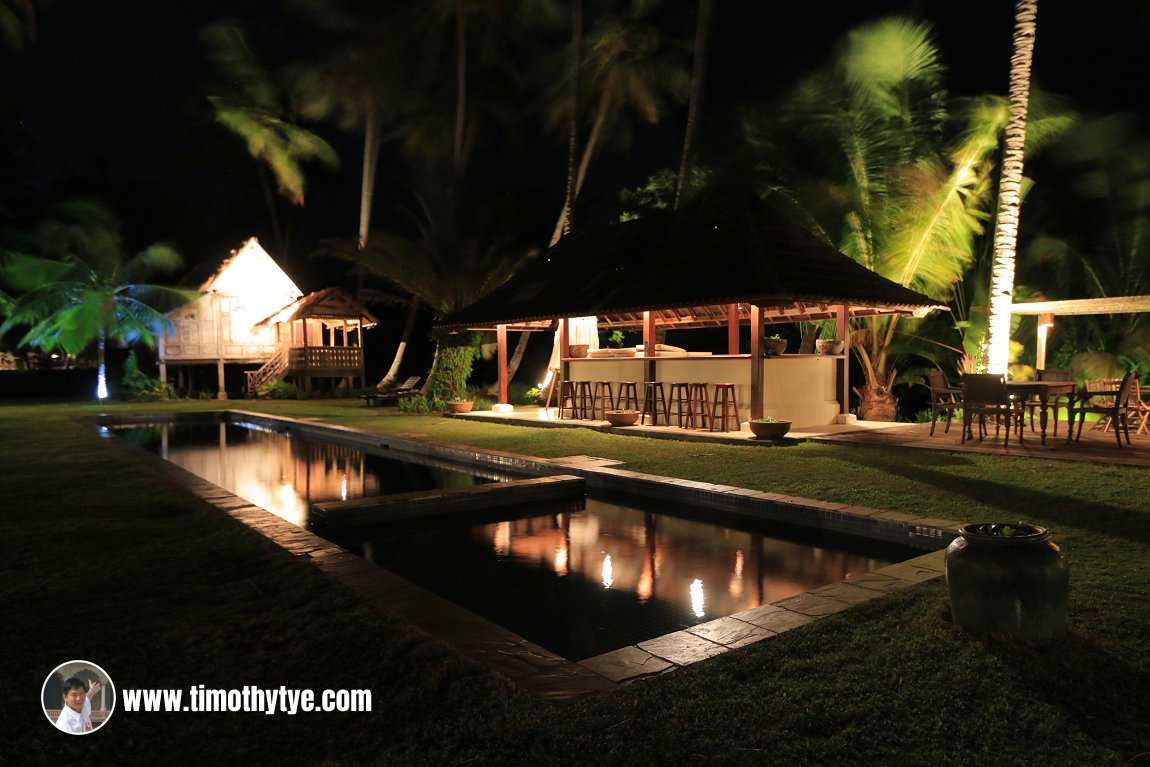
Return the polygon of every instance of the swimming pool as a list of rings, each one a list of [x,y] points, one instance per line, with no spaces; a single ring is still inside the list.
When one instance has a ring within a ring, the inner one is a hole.
[[[176,464],[419,585],[566,658],[578,660],[778,600],[909,558],[916,552],[906,546],[750,520],[717,519],[714,512],[664,502],[591,494],[582,510],[544,505],[504,516],[484,511],[481,518],[456,513],[340,530],[324,530],[311,518],[310,505],[322,501],[473,485],[519,477],[514,473],[431,461],[415,455],[381,455],[372,450],[299,437],[254,423],[143,424],[118,429],[119,433]]]

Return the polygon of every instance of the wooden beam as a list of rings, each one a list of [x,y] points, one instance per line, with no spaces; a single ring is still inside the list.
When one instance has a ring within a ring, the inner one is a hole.
[[[1067,315],[1135,313],[1150,312],[1150,295],[1100,298],[1034,302],[1012,304],[1010,308],[1011,314],[1026,315],[1040,315],[1044,314]]]

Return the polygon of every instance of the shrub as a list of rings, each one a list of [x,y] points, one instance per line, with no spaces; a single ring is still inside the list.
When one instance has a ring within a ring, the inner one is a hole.
[[[129,354],[125,362],[121,386],[123,399],[130,401],[155,401],[175,398],[174,390],[172,386],[157,379],[152,378],[139,370],[137,358],[133,349]]]
[[[428,398],[423,395],[417,395],[412,397],[402,398],[397,401],[397,406],[400,411],[407,413],[419,414],[431,412],[431,404]]]
[[[306,397],[303,391],[295,385],[287,381],[277,380],[261,385],[258,390],[259,396],[274,399],[286,400],[287,399],[305,399]]]

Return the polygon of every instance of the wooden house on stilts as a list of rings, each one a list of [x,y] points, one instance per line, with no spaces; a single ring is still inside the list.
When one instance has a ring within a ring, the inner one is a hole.
[[[305,296],[253,237],[227,259],[211,277],[199,286],[199,299],[169,314],[174,327],[160,339],[158,346],[161,380],[168,381],[168,366],[175,368],[178,390],[192,389],[191,374],[215,367],[216,398],[227,399],[227,365],[243,369],[243,394],[256,397],[260,387],[278,380],[289,380],[307,390],[325,384],[365,385],[363,332],[378,322],[342,288],[328,288]]]

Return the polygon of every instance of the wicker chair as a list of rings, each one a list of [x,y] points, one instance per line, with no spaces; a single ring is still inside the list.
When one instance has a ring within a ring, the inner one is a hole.
[[[1137,380],[1134,373],[1130,371],[1121,380],[1116,391],[1108,381],[1089,381],[1086,389],[1080,393],[1071,407],[1067,443],[1080,439],[1086,413],[1093,413],[1101,416],[1100,422],[1104,420],[1104,430],[1113,425],[1118,446],[1122,449],[1122,434],[1126,436],[1126,443],[1130,445],[1129,422],[1132,413],[1138,413],[1137,395]],[[1075,415],[1078,419],[1077,437],[1075,436],[1073,426]]]

